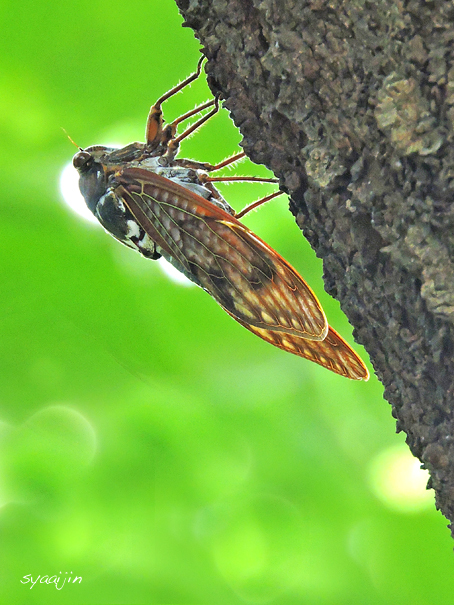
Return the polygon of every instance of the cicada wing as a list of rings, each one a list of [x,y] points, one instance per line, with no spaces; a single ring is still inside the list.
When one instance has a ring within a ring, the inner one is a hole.
[[[356,353],[330,325],[326,338],[322,341],[309,340],[290,334],[263,329],[240,321],[243,326],[266,341],[284,350],[312,361],[336,373],[354,380],[369,380],[369,373],[367,367]]]
[[[197,194],[164,177],[140,168],[129,168],[116,175],[119,186],[117,192],[146,233],[159,247],[164,255],[170,257],[197,283],[210,293],[226,311],[243,324],[267,331],[280,332],[311,340],[324,340],[328,327],[324,313],[315,295],[306,283],[291,266],[270,247],[236,219],[223,210]]]

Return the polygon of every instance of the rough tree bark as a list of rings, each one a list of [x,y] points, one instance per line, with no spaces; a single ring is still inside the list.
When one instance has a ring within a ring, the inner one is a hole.
[[[187,26],[193,28],[208,58],[207,71],[212,92],[219,92],[244,138],[243,147],[252,160],[273,170],[291,196],[291,208],[301,229],[324,264],[325,289],[338,300],[355,329],[355,338],[366,347],[397,421],[397,429],[406,431],[409,448],[431,472],[430,486],[435,489],[437,506],[450,521],[454,521],[454,427],[452,409],[454,386],[453,340],[454,282],[454,207],[452,200],[454,169],[453,131],[454,109],[454,68],[453,64],[454,8],[452,2],[416,0],[176,0]]]

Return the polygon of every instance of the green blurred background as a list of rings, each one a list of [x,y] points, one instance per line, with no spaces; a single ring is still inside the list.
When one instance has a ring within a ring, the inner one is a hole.
[[[262,342],[233,321],[200,289],[177,284],[156,264],[119,245],[100,228],[76,215],[65,203],[60,188],[61,173],[76,152],[61,127],[81,146],[142,140],[149,105],[161,94],[194,70],[200,53],[191,30],[181,28],[181,19],[172,0],[116,2],[97,1],[1,3],[0,72],[0,151],[2,168],[0,342],[0,603],[200,604],[291,603],[326,604],[452,603],[454,587],[453,545],[444,518],[434,510],[432,493],[423,490],[427,478],[407,452],[375,376],[367,384],[351,382]],[[281,197],[247,218],[247,224],[297,267],[319,296],[331,324],[352,343],[350,326],[336,304],[323,292],[322,267],[287,212],[287,200]],[[216,163],[236,151],[240,137],[224,110],[182,147],[183,156]],[[209,97],[204,78],[164,106],[169,120]],[[237,210],[270,190],[244,185],[231,185],[224,194]],[[246,161],[236,169],[236,174],[268,174]],[[26,576],[57,581],[58,585],[23,580]],[[82,577],[82,583],[62,583],[69,575]]]

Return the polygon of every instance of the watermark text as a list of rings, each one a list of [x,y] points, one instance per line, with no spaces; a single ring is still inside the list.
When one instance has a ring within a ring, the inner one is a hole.
[[[80,576],[73,575],[73,572],[65,572],[63,575],[60,571],[59,574],[50,576],[46,575],[38,575],[35,580],[31,574],[24,575],[20,581],[22,584],[26,584],[30,583],[29,589],[32,589],[37,583],[42,584],[54,584],[57,590],[61,590],[65,584],[72,584],[76,583],[80,584],[82,581],[82,577]]]

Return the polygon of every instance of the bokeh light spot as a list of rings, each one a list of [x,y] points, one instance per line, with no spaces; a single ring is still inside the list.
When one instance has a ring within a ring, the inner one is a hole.
[[[393,446],[379,453],[371,462],[369,475],[370,485],[376,496],[388,507],[399,512],[411,512],[429,508],[433,505],[433,492],[425,488],[429,477],[428,471],[420,469],[420,461],[414,458],[405,446]]]
[[[14,431],[8,445],[6,474],[9,490],[14,496],[13,500],[41,502],[45,507],[50,504],[60,502],[64,495],[71,492],[77,479],[93,460],[97,447],[97,440],[94,427],[80,412],[65,405],[50,405],[39,410]]]

